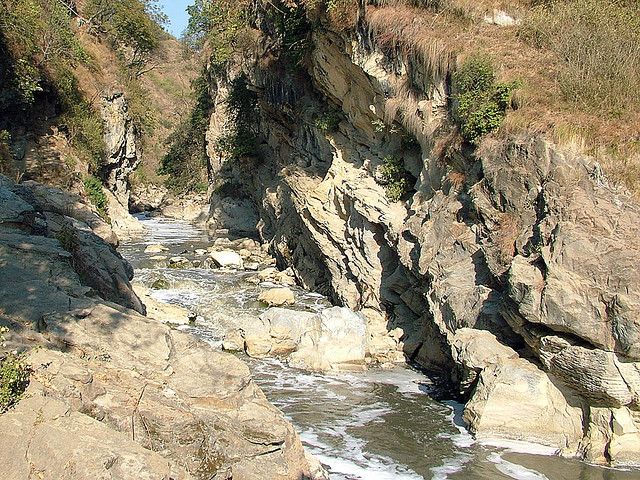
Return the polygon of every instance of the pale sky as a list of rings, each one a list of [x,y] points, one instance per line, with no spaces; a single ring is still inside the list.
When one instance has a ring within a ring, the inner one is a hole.
[[[188,20],[188,16],[186,12],[186,7],[191,4],[194,0],[160,0],[160,2],[171,23],[167,27],[170,33],[179,38],[186,27]]]

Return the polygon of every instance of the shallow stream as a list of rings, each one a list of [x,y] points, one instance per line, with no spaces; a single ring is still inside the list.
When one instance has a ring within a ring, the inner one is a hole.
[[[250,366],[255,379],[267,396],[296,427],[306,448],[326,466],[334,480],[440,479],[463,480],[497,479],[540,480],[639,480],[640,472],[605,469],[551,456],[548,448],[525,444],[505,444],[494,446],[477,443],[461,425],[461,405],[453,402],[438,402],[430,397],[430,380],[421,373],[409,367],[399,367],[391,371],[375,370],[357,374],[321,375],[296,370],[277,360],[259,360],[242,357]],[[188,223],[174,220],[140,217],[149,231],[143,236],[126,242],[120,250],[136,269],[136,280],[149,286],[160,277],[168,281],[167,288],[153,291],[153,298],[182,306],[199,313],[194,327],[182,327],[207,340],[219,349],[224,325],[232,325],[240,316],[260,314],[265,309],[256,299],[264,287],[247,282],[252,273],[199,269],[172,269],[156,267],[144,252],[145,246],[159,243],[170,248],[169,256],[209,246],[212,242],[203,231]],[[330,306],[327,300],[316,294],[297,290],[297,309],[316,311]]]

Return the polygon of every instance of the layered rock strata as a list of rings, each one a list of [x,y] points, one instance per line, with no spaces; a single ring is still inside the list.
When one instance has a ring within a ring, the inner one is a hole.
[[[543,138],[526,134],[496,140],[486,139],[478,150],[456,142],[449,124],[449,71],[432,70],[408,51],[388,49],[366,33],[367,14],[363,8],[357,34],[337,32],[324,25],[314,31],[309,65],[293,73],[276,62],[262,62],[258,59],[278,55],[279,40],[265,15],[255,22],[262,35],[254,56],[245,56],[214,82],[215,106],[208,137],[212,146],[228,125],[225,99],[236,78],[242,77],[257,96],[255,128],[260,141],[255,157],[225,164],[219,152],[211,152],[211,169],[219,182],[235,186],[233,199],[213,198],[214,212],[224,203],[253,204],[257,231],[270,245],[282,268],[291,267],[302,285],[366,315],[367,356],[382,362],[398,357],[393,332],[402,331],[401,350],[407,358],[450,378],[463,397],[470,398],[465,418],[476,435],[535,440],[592,461],[617,465],[640,463],[640,428],[638,336],[640,304],[640,228],[638,204],[625,193],[609,186],[592,160],[563,150]],[[381,171],[386,163],[399,159],[411,187],[402,201],[389,200]],[[213,221],[225,228],[248,228],[218,213]],[[473,341],[489,351],[481,359],[465,356]],[[327,115],[336,119],[334,128],[327,128]],[[513,406],[506,415],[499,406]]]

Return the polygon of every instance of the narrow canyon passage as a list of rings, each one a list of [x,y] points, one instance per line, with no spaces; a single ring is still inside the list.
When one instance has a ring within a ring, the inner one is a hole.
[[[318,458],[329,471],[331,479],[343,480],[396,479],[536,479],[630,480],[637,477],[637,472],[605,469],[553,456],[548,448],[527,444],[488,445],[476,442],[462,426],[460,403],[435,401],[429,393],[434,391],[429,378],[408,366],[390,370],[372,369],[365,372],[318,374],[292,368],[279,359],[256,359],[241,355],[251,368],[255,380],[269,398],[295,426],[306,448]],[[166,264],[153,259],[154,255],[143,251],[150,245],[162,245],[169,249],[164,255],[189,257],[199,249],[205,249],[217,242],[198,227],[186,222],[140,216],[148,232],[126,242],[120,249],[136,270],[135,281],[149,288],[152,299],[186,308],[198,314],[195,324],[175,327],[205,339],[216,349],[221,349],[224,332],[242,316],[259,315],[267,309],[257,299],[260,292],[275,285],[266,283],[255,285],[250,280],[256,273],[247,271],[194,268],[165,268]],[[324,297],[295,288],[297,303],[290,309],[317,312],[332,306]]]

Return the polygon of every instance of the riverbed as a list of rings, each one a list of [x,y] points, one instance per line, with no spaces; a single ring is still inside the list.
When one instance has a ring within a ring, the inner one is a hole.
[[[336,480],[440,479],[463,480],[498,479],[538,480],[638,480],[640,472],[607,469],[553,456],[550,448],[513,442],[502,442],[492,445],[478,443],[464,428],[461,417],[462,405],[452,401],[437,401],[432,397],[433,387],[428,377],[410,366],[402,366],[389,370],[372,369],[361,373],[321,375],[294,369],[277,359],[260,360],[241,356],[251,368],[255,379],[267,396],[295,426],[306,448],[318,458]],[[182,306],[198,314],[195,325],[179,327],[207,340],[215,348],[220,348],[224,330],[241,316],[258,315],[267,309],[257,301],[258,294],[268,286],[248,282],[253,272],[200,269],[171,269],[154,264],[143,251],[149,244],[162,244],[170,249],[169,257],[211,245],[213,240],[201,229],[187,222],[140,216],[148,231],[144,235],[124,242],[120,250],[135,268],[137,281],[149,286],[160,276],[169,283],[163,288],[154,290],[152,295],[157,300]],[[331,306],[321,295],[296,289],[296,310],[318,311]]]

